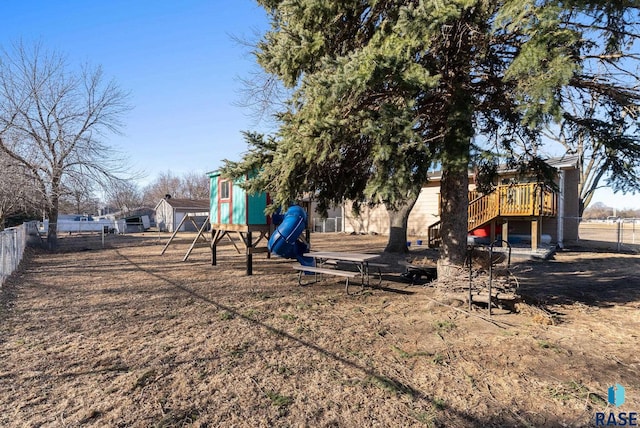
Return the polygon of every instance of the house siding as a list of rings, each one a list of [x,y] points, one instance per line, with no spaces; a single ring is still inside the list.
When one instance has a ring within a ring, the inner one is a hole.
[[[439,211],[439,205],[440,189],[438,184],[433,183],[429,183],[422,189],[408,220],[408,227],[407,232],[409,236],[426,237],[428,232],[428,227],[440,220]]]
[[[422,189],[418,199],[408,219],[407,235],[414,237],[426,237],[429,226],[440,220],[439,212],[440,182],[435,180],[426,184]],[[372,209],[364,207],[358,217],[351,212],[351,203],[346,203],[345,208],[345,232],[388,234],[389,223],[387,214],[383,205]],[[578,192],[579,170],[575,168],[565,168],[564,198],[564,242],[570,242],[578,239],[578,229],[579,197]],[[508,218],[509,234],[531,235],[531,219]],[[552,242],[557,242],[558,234],[558,218],[544,217],[541,220],[541,233],[552,237]],[[509,173],[501,176],[501,180],[515,179],[515,174]],[[469,188],[471,190],[475,189],[475,185],[471,182]]]
[[[156,208],[155,212],[156,220],[156,225],[159,231],[164,232],[173,232],[173,210],[171,206],[165,201],[167,200],[162,200]]]
[[[362,207],[359,215],[354,215],[351,202],[347,202],[345,205],[345,232],[352,233],[366,233],[387,233],[389,221],[388,216],[384,207],[380,206],[374,208]]]
[[[439,183],[429,183],[422,188],[419,196],[412,210],[408,220],[408,235],[420,237],[427,236],[428,227],[439,220]],[[388,215],[384,206],[378,206],[374,208],[363,207],[359,216],[355,216],[352,212],[352,203],[345,203],[345,232],[352,233],[367,233],[388,234],[389,224],[389,220]]]
[[[565,205],[564,224],[563,222],[564,234],[564,242],[576,242],[578,239],[579,217],[579,197],[578,190],[580,178],[580,174],[578,169],[570,169],[565,171],[565,197],[564,201]]]

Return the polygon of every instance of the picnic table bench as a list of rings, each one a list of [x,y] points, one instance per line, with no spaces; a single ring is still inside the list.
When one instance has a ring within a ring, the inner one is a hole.
[[[370,285],[370,267],[376,267],[379,275],[379,285],[382,281],[381,269],[387,265],[380,263],[376,263],[369,261],[378,257],[377,254],[320,251],[305,253],[304,256],[314,258],[316,266],[293,265],[294,269],[299,271],[299,275],[298,280],[300,285],[307,285],[302,283],[302,278],[305,272],[309,274],[314,274],[314,282],[319,281],[319,275],[331,275],[345,278],[345,291],[349,294],[349,280],[360,276],[362,290],[365,285]],[[348,264],[356,266],[357,271],[339,269],[339,264]]]
[[[307,285],[310,283],[303,283],[302,278],[305,273],[314,273],[314,281],[310,282],[313,283],[320,281],[319,280],[318,274],[324,274],[343,277],[346,279],[345,284],[345,290],[348,295],[349,279],[352,278],[359,277],[361,273],[354,271],[348,271],[331,268],[312,266],[305,266],[300,264],[296,264],[292,266],[294,269],[299,271],[299,275],[298,280],[299,285]]]

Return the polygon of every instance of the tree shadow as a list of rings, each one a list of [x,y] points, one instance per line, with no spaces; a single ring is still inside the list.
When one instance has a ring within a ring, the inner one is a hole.
[[[558,261],[553,259],[546,261],[527,262],[521,265],[517,276],[520,282],[520,293],[545,304],[572,304],[576,302],[591,306],[606,307],[640,301],[640,258],[616,253],[608,253],[610,257],[597,257],[589,253],[584,253],[584,257],[577,256],[577,263]]]
[[[464,421],[460,426],[471,427],[531,426],[528,422],[518,416],[512,409],[497,405],[490,416],[484,417],[478,417],[447,404],[409,384],[391,375],[378,371],[373,370],[350,359],[339,355],[323,347],[241,312],[232,306],[224,304],[178,282],[162,276],[150,269],[145,268],[124,254],[119,254],[127,261],[146,273],[163,281],[181,290],[195,298],[214,306],[219,310],[223,310],[254,325],[289,341],[296,347],[307,348],[339,363],[357,370],[362,373],[375,384],[387,391],[391,391],[395,394],[405,395],[412,400],[424,400],[432,405],[444,415],[451,415],[453,420],[457,423]],[[405,288],[411,286],[397,275],[391,274],[383,274],[382,279],[398,284]],[[390,288],[385,286],[379,287],[372,284],[368,289],[376,289],[401,294],[412,295],[417,294],[412,291]],[[533,425],[553,427],[559,426],[559,422],[555,420],[553,415],[545,415],[546,419],[543,423]],[[450,426],[438,418],[434,426]],[[414,284],[414,286],[428,286],[431,281],[424,281],[424,284]]]

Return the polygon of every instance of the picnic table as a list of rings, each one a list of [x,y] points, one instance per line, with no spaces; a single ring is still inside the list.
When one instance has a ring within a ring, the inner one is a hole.
[[[346,280],[345,289],[348,294],[349,279],[359,277],[362,288],[366,285],[370,285],[371,268],[377,268],[379,276],[379,286],[382,281],[381,268],[387,265],[371,261],[379,257],[378,254],[344,252],[322,251],[312,251],[304,254],[304,257],[312,257],[315,261],[315,266],[306,266],[298,264],[292,267],[300,272],[298,280],[300,285],[307,285],[302,283],[302,279],[305,272],[314,274],[314,282],[319,281],[319,275],[323,274],[344,277]],[[340,264],[349,264],[356,267],[356,271],[350,270],[339,269]]]

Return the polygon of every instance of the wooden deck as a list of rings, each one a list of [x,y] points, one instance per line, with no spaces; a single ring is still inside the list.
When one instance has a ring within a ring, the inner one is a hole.
[[[511,217],[526,218],[553,217],[557,215],[557,195],[547,186],[541,183],[524,183],[520,184],[502,185],[497,187],[490,193],[482,195],[471,191],[468,209],[468,228],[469,232],[499,218],[506,218]],[[430,247],[439,247],[440,235],[440,220],[428,227],[428,243]]]

